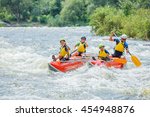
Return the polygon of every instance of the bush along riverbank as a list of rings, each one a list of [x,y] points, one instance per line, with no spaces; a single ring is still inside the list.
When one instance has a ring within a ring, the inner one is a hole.
[[[136,39],[150,40],[150,9],[145,9],[141,8],[137,10],[133,10],[128,14],[126,14],[123,10],[111,7],[105,6],[107,7],[101,7],[96,9],[92,15],[90,17],[90,23],[89,23],[92,27],[92,31],[94,31],[96,35],[109,35],[111,31],[115,31],[118,34],[124,33],[128,35],[130,37]]]

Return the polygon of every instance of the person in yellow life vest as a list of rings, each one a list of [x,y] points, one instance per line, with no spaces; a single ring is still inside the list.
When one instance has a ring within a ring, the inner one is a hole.
[[[60,51],[57,57],[56,57],[53,55],[52,57],[53,61],[60,60],[64,61],[69,60],[70,52],[69,54],[70,49],[68,45],[67,47],[66,41],[63,39],[61,40],[60,41],[60,46],[61,44]]]
[[[110,60],[109,56],[109,52],[106,50],[104,45],[103,44],[99,44],[99,49],[100,49],[99,53],[98,58],[99,59],[106,61],[109,61]]]
[[[127,37],[127,35],[123,34],[120,38],[119,40],[117,37],[113,39],[112,36],[113,38],[114,32],[112,32],[110,36],[110,40],[109,38],[110,41],[115,41],[116,43],[116,45],[114,49],[115,50],[113,55],[112,53],[113,58],[114,57],[118,57],[119,58],[123,55],[125,48],[126,50],[126,52],[129,53],[128,44],[126,41]]]
[[[81,37],[81,41],[75,45],[75,48],[77,48],[77,52],[76,55],[78,56],[82,56],[82,54],[86,52],[86,47],[87,49],[88,45],[86,42],[86,37]]]

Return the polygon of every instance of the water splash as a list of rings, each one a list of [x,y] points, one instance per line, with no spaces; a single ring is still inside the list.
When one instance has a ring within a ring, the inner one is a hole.
[[[94,55],[98,53],[98,44],[101,43],[105,44],[110,53],[113,53],[113,48],[116,44],[102,39],[107,37],[94,36],[90,32],[91,27],[82,27],[70,28],[66,27],[62,28],[53,28],[43,27],[39,28],[33,27],[26,28],[20,27],[21,28],[15,27],[17,28],[1,28],[0,31],[0,99],[150,99],[150,71],[149,73],[150,65],[150,48],[144,45],[149,42],[128,40],[130,51],[138,57],[142,61],[143,65],[138,68],[135,67],[130,58],[130,55],[126,55],[128,62],[127,66],[122,70],[114,68],[110,69],[103,67],[101,68],[96,66],[90,68],[86,65],[76,70],[67,73],[63,73],[48,71],[47,63],[51,60],[51,55],[56,54],[59,50],[59,39],[63,38],[67,40],[68,45],[72,48],[80,39],[80,37],[84,35],[87,36],[87,41],[89,45],[87,52]]]

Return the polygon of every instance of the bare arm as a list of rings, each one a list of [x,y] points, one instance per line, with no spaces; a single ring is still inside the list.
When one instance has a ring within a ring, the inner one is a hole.
[[[78,42],[74,47],[74,49],[78,49],[77,48],[80,44],[80,42]]]
[[[74,49],[74,50],[78,48],[77,47],[75,44]]]
[[[126,52],[129,53],[129,49],[127,48],[126,47]]]
[[[85,41],[86,47],[88,47],[88,45]]]
[[[114,32],[111,32],[110,36],[109,41],[114,41],[114,39],[112,38],[114,34]]]

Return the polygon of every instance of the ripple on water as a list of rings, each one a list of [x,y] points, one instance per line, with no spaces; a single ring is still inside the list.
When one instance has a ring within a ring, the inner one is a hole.
[[[96,66],[90,68],[86,65],[76,70],[66,73],[56,73],[48,70],[47,64],[51,59],[51,54],[56,54],[59,50],[59,40],[62,38],[66,39],[67,42],[70,47],[73,48],[74,44],[79,41],[81,36],[85,35],[89,44],[87,51],[87,53],[91,53],[95,56],[98,52],[98,47],[97,49],[99,43],[104,43],[109,51],[113,54],[113,48],[115,45],[115,43],[111,43],[105,39],[109,37],[94,36],[90,31],[90,27],[70,27],[58,28],[38,27],[40,28],[32,27],[27,28],[21,27],[11,28],[1,28],[0,31],[0,99],[64,99],[62,100],[69,99],[122,99],[150,99],[150,71],[149,73],[150,65],[150,48],[144,45],[148,42],[128,40],[130,51],[135,55],[141,60],[143,65],[138,68],[135,67],[131,60],[129,55],[126,55],[128,62],[127,66],[122,70],[111,68],[113,69],[108,69],[104,67],[101,68]]]

